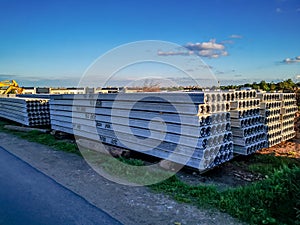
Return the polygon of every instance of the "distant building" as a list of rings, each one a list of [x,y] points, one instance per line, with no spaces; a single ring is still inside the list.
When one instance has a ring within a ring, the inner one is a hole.
[[[66,88],[66,89],[69,93],[70,94],[84,94],[85,92],[85,88],[77,88],[73,87],[71,88]]]
[[[37,87],[36,89],[36,93],[34,94],[50,94],[50,90],[52,89],[45,87]]]
[[[143,88],[139,87],[125,87],[124,90],[125,93],[132,93],[143,92]]]
[[[241,87],[240,90],[252,90],[252,88],[250,87]]]
[[[51,88],[50,93],[51,94],[85,94],[86,92],[86,88],[82,88],[73,87],[69,88]]]
[[[112,93],[117,93],[121,90],[117,87],[107,87],[103,88],[98,88],[96,89],[96,93],[105,93],[103,94]]]
[[[182,91],[187,92],[193,92],[202,91],[203,89],[197,86],[188,86],[183,88],[185,89]]]
[[[83,94],[87,93],[87,88],[79,88],[75,87],[65,88],[64,87],[58,88],[40,87],[35,88],[33,87],[25,87],[23,93],[24,94]],[[92,93],[94,93],[94,89],[90,89],[92,90]]]
[[[22,94],[36,94],[36,88],[34,87],[22,87],[23,89]]]
[[[84,89],[84,94],[92,94],[96,93],[95,90],[96,92],[95,88],[91,88],[87,87]]]

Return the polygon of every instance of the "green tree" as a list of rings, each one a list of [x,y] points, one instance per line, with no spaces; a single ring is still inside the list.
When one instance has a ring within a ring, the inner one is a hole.
[[[284,82],[279,82],[278,85],[278,89],[280,90],[284,90],[285,87]]]
[[[255,89],[259,89],[260,86],[255,82],[252,84],[252,88]]]
[[[260,88],[261,89],[265,91],[269,91],[270,89],[268,83],[266,81],[262,80],[259,84]]]
[[[275,91],[277,87],[273,82],[270,84],[270,89],[271,91]]]

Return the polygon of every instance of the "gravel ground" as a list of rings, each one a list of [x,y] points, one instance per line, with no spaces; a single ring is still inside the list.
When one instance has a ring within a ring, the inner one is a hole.
[[[152,192],[146,187],[130,187],[114,183],[103,178],[91,169],[84,159],[74,154],[56,151],[49,147],[36,143],[29,142],[9,134],[0,132],[1,146],[52,178],[67,188],[78,194],[97,207],[105,211],[126,225],[135,224],[144,225],[162,224],[166,225],[171,224],[186,224],[190,225],[199,224],[203,225],[208,224],[244,224],[228,215],[214,209],[199,209],[190,205],[176,202],[163,194],[157,194]]]

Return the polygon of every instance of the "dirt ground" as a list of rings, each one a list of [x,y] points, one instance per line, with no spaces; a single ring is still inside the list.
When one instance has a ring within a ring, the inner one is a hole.
[[[213,209],[199,209],[190,205],[176,202],[163,194],[153,193],[148,187],[130,187],[114,183],[105,179],[99,175],[85,162],[83,158],[73,154],[56,151],[46,146],[35,143],[29,142],[6,133],[0,132],[1,146],[30,164],[66,187],[83,197],[96,206],[102,209],[125,224],[192,224],[244,224],[226,214]],[[240,156],[204,174],[185,168],[178,173],[178,177],[185,182],[192,184],[212,184],[217,186],[221,190],[231,187],[249,184],[254,181],[264,179],[262,175],[253,173],[248,170],[249,163],[245,157]],[[298,114],[295,123],[296,136],[293,140],[287,141],[273,147],[260,150],[257,154],[273,154],[277,156],[291,157],[300,159],[300,114]]]
[[[130,187],[114,183],[105,179],[92,170],[82,158],[74,154],[56,151],[46,146],[40,144],[29,142],[9,134],[0,132],[1,146],[33,166],[69,189],[80,195],[91,203],[105,211],[126,225],[137,224],[144,225],[162,224],[166,225],[171,224],[187,224],[191,225],[195,224],[199,224],[203,225],[208,224],[244,224],[230,216],[214,209],[199,209],[190,205],[176,202],[163,194],[152,193],[148,187]],[[236,185],[238,181],[233,179],[229,183],[223,182],[228,178],[220,175],[220,182],[213,180],[219,176],[213,175],[214,179],[207,175],[203,177],[191,171],[184,171],[179,174],[184,180],[190,182],[219,183],[220,187],[224,187],[232,182]]]
[[[247,160],[247,158],[242,156],[238,156],[231,161],[217,168],[202,175],[198,175],[201,179],[205,181],[213,184],[219,186],[221,190],[227,187],[234,187],[248,184],[252,182],[264,179],[265,177],[260,174],[251,172],[248,170],[248,166],[252,163]],[[294,137],[294,139],[287,141],[281,143],[275,146],[269,148],[265,148],[257,152],[256,154],[272,154],[276,156],[287,157],[294,158],[300,160],[300,139]]]

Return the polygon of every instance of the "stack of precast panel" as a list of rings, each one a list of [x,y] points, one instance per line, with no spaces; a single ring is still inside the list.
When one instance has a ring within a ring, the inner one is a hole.
[[[0,117],[11,120],[26,126],[32,126],[30,127],[39,126],[50,125],[50,119],[49,100],[45,99],[33,98],[22,98],[7,96],[0,96]]]
[[[281,127],[282,137],[281,141],[285,141],[291,139],[295,137],[294,123],[295,117],[295,113],[297,112],[298,108],[296,102],[296,97],[295,93],[281,93],[280,96],[282,101],[281,114],[280,113]]]
[[[227,92],[227,99],[230,100],[231,116],[231,122],[233,137],[234,149],[234,153],[245,155],[251,154],[265,147],[267,143],[266,138],[264,121],[264,117],[260,115],[260,101],[257,97],[255,90],[241,90],[239,91],[231,91]]]
[[[231,128],[230,121],[230,103],[226,99],[226,95],[222,92],[205,92],[204,99],[205,104],[199,105],[199,110],[198,114],[200,122],[200,126],[207,130],[206,132],[208,137],[208,148],[210,148],[210,156],[215,160],[208,166],[211,168],[228,161],[233,158],[233,145]],[[215,155],[216,151],[218,153]]]
[[[281,120],[280,118],[282,102],[281,99],[281,95],[278,93],[258,93],[258,97],[259,97],[261,102],[260,107],[260,111],[261,115],[265,117],[266,132],[267,136],[268,143],[268,147],[271,147],[281,142],[282,138]]]
[[[77,136],[132,150],[192,167],[204,170],[215,166],[232,158],[232,135],[230,129],[230,115],[228,109],[221,94],[217,95],[213,94],[204,95],[201,91],[197,93],[132,93],[77,95],[65,95],[51,96],[50,104],[52,129],[73,134]]]
[[[48,99],[49,101],[50,97],[50,94],[17,94],[16,97],[23,98],[35,98],[44,99]]]

